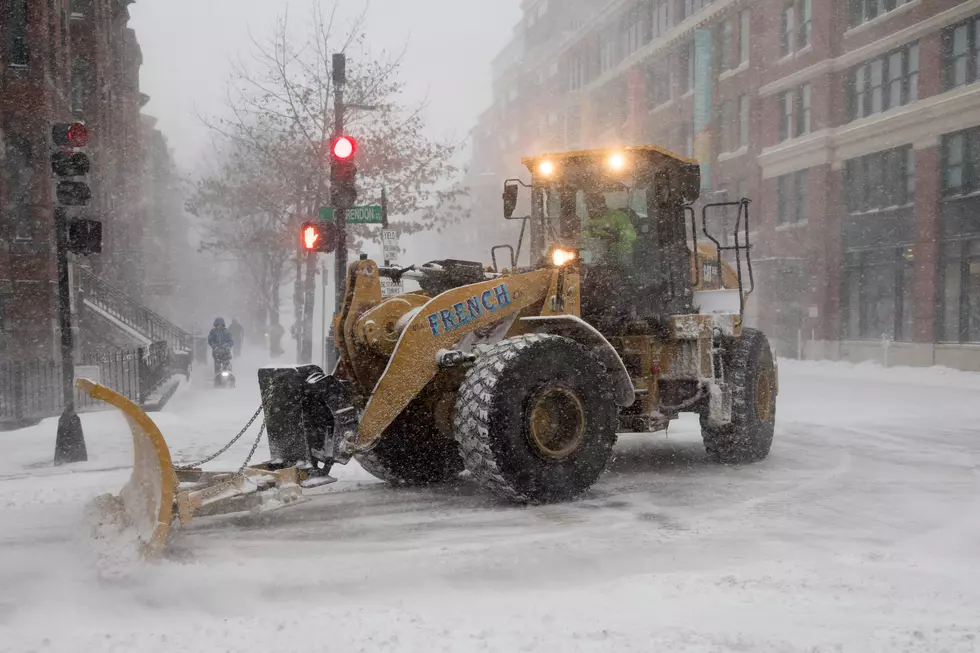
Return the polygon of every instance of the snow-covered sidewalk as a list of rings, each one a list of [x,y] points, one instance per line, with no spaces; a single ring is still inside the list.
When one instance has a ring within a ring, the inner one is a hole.
[[[980,375],[940,370],[908,370],[781,360],[776,442],[769,460],[755,466],[724,468],[706,462],[694,420],[686,419],[659,436],[624,436],[607,474],[586,498],[569,504],[518,509],[492,500],[467,482],[423,490],[385,488],[354,464],[337,469],[341,482],[318,491],[312,502],[259,517],[243,515],[210,519],[174,535],[167,560],[146,566],[100,557],[83,528],[83,505],[96,494],[117,491],[128,475],[131,454],[127,423],[115,412],[83,416],[90,461],[64,468],[53,468],[54,421],[0,436],[0,651],[112,652],[261,650],[392,651],[972,651],[980,649],[980,433],[974,417],[980,393]],[[180,389],[162,413],[154,414],[178,459],[197,459],[230,439],[258,406],[254,361],[235,364],[239,388],[223,392],[207,387],[206,373]],[[237,468],[253,442],[248,434],[221,461]]]

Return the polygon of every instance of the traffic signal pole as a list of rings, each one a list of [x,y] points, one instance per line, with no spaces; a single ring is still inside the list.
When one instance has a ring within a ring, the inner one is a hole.
[[[347,254],[347,239],[346,226],[347,212],[346,208],[334,207],[337,233],[337,245],[335,253],[335,299],[334,316],[338,315],[342,311],[346,282]],[[346,70],[346,54],[336,52],[333,57],[334,108],[335,112],[334,129],[334,138],[339,137],[345,133],[345,116],[344,89],[347,81]]]
[[[75,410],[74,393],[74,348],[71,317],[71,297],[68,256],[69,248],[69,231],[67,209],[57,206],[54,211],[55,225],[58,289],[58,299],[62,379],[64,402],[64,411],[59,419],[56,437],[55,465],[87,461],[87,451],[81,421]]]
[[[70,218],[67,207],[86,206],[93,195],[86,179],[90,169],[90,162],[84,151],[89,139],[87,128],[82,123],[54,123],[51,130],[50,153],[52,177],[52,202],[54,209],[54,223],[58,292],[58,305],[64,410],[58,421],[54,465],[86,461],[87,453],[81,421],[75,410],[75,390],[74,347],[71,314],[71,294],[68,252],[84,255],[101,252],[101,224],[96,220],[85,218]]]

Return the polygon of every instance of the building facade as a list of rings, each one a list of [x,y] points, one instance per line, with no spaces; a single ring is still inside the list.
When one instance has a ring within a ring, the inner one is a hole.
[[[705,200],[746,196],[751,200],[751,231],[756,289],[748,304],[748,320],[768,332],[779,355],[980,369],[980,117],[980,0],[613,0],[568,21],[563,2],[537,0],[524,3],[524,19],[517,33],[526,35],[541,21],[556,20],[551,47],[525,51],[510,76],[495,79],[494,102],[475,131],[484,141],[471,167],[517,177],[517,157],[535,152],[621,145],[658,144],[700,159],[706,179]],[[712,107],[706,127],[693,123],[698,99]],[[512,99],[518,115],[499,119]],[[509,167],[494,152],[506,152]]]
[[[128,27],[130,0],[0,0],[0,119],[0,359],[57,356],[57,301],[49,144],[51,122],[78,120],[89,126],[92,200],[83,213],[103,221],[103,254],[73,260],[139,300],[167,288],[166,279],[158,279],[169,254],[147,231],[166,222],[158,213],[173,210],[172,201],[154,190],[154,185],[173,186],[172,164],[161,135],[140,111],[149,99],[138,89],[142,56],[134,31]]]

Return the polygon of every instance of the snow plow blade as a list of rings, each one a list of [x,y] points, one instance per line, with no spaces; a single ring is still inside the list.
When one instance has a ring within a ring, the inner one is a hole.
[[[136,538],[139,552],[144,558],[154,558],[163,551],[175,519],[184,527],[197,517],[244,511],[264,512],[298,504],[310,500],[302,495],[302,487],[316,487],[336,481],[325,472],[312,476],[310,469],[266,463],[244,466],[234,472],[215,472],[189,467],[175,467],[165,439],[153,420],[134,402],[106,387],[86,379],[78,379],[77,385],[95,399],[103,401],[121,410],[129,423],[133,441],[134,461],[132,475],[118,495],[101,495],[90,503],[89,512],[95,521],[96,537],[102,537],[106,526],[110,525],[127,539]]]
[[[174,503],[178,484],[169,449],[159,429],[149,416],[134,402],[108,388],[87,379],[79,379],[76,384],[94,399],[100,400],[121,410],[126,418],[132,435],[134,456],[133,470],[130,479],[123,487],[118,496],[104,495],[95,500],[95,508],[103,519],[111,520],[124,529],[131,529],[139,542],[140,551],[144,557],[155,557],[165,546],[172,524]]]

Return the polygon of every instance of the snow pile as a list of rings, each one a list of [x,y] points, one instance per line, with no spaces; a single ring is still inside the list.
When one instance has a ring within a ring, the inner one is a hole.
[[[804,361],[780,358],[778,364],[781,372],[786,371],[798,376],[803,376],[906,384],[933,387],[951,387],[967,389],[980,389],[980,373],[964,371],[940,366],[920,367],[898,366],[886,367],[874,362],[853,363],[840,361]]]
[[[138,528],[127,520],[124,503],[120,498],[107,494],[95,498],[86,504],[82,522],[82,530],[77,536],[92,559],[94,569],[102,579],[116,581],[131,577],[144,562],[141,552],[142,544]]]

